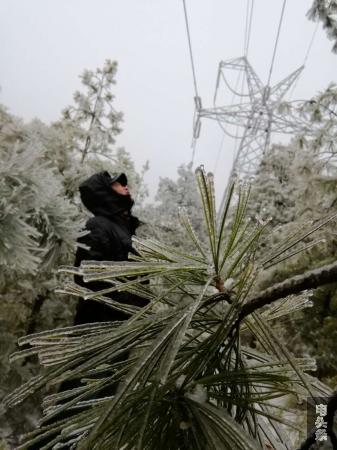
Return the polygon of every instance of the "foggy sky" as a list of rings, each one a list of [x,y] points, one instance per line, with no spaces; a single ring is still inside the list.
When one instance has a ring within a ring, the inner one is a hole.
[[[184,21],[182,0],[98,0],[94,3],[89,0],[2,0],[0,4],[0,36],[2,44],[0,52],[0,102],[7,106],[10,112],[27,120],[37,117],[47,123],[58,119],[63,108],[72,103],[72,93],[81,87],[78,75],[86,68],[93,70],[109,58],[118,61],[115,108],[124,112],[123,133],[117,139],[117,146],[123,146],[129,151],[139,171],[146,160],[150,160],[150,170],[145,179],[153,194],[160,175],[175,178],[178,165],[191,161],[191,146],[194,90]],[[246,0],[186,0],[188,11],[199,93],[205,105],[211,106],[219,61],[242,56],[244,35]],[[313,0],[292,0],[287,3],[271,84],[275,84],[302,64],[315,26],[305,15]],[[282,0],[256,0],[248,58],[262,80],[266,83],[282,5]],[[293,98],[309,98],[335,80],[337,56],[330,52],[331,45],[320,25],[309,58]],[[195,164],[203,163],[207,170],[213,171],[223,132],[216,123],[204,121],[196,150]],[[233,143],[226,140],[215,172],[218,192],[222,190],[231,164]]]

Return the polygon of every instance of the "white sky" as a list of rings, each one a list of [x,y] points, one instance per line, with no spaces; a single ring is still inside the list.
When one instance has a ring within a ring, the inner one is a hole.
[[[72,103],[72,93],[80,87],[79,73],[85,68],[94,70],[108,58],[119,61],[117,78],[115,107],[124,113],[124,130],[117,143],[129,151],[139,170],[146,160],[150,160],[150,168],[146,180],[153,195],[160,176],[176,177],[176,169],[181,163],[190,162],[194,93],[184,20],[182,0],[38,0],[2,0],[0,4],[0,37],[2,44],[0,51],[0,102],[6,105],[12,113],[27,120],[37,117],[48,123],[59,118],[61,109]],[[242,56],[246,5],[246,0],[186,0],[199,92],[205,106],[212,105],[218,61]],[[313,0],[288,0],[271,84],[275,84],[301,65],[316,25],[305,17]],[[266,83],[283,0],[255,0],[249,59],[260,78]],[[331,53],[331,44],[320,25],[305,69],[298,84],[293,98],[308,98],[335,80],[337,56]],[[216,123],[204,120],[196,151],[195,164],[203,163],[206,169],[213,171],[223,132]],[[232,142],[226,140],[215,172],[218,193],[223,189],[232,161]]]

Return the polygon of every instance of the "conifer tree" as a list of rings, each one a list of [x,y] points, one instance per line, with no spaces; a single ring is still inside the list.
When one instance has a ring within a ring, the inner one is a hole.
[[[83,229],[86,215],[79,207],[78,186],[82,180],[98,170],[125,171],[135,192],[139,191],[139,202],[145,193],[131,157],[124,149],[115,146],[115,139],[120,131],[121,114],[114,111],[112,90],[118,65],[108,60],[102,68],[93,73],[86,71],[82,77],[85,87],[89,92],[85,94],[77,93],[74,107],[69,107],[69,116],[53,124],[47,125],[36,119],[27,124],[8,113],[4,107],[0,106],[0,175],[0,291],[2,303],[0,345],[3,350],[0,365],[0,394],[1,398],[19,382],[27,379],[35,371],[35,364],[29,358],[11,368],[8,364],[8,355],[14,350],[17,338],[28,333],[70,323],[76,301],[54,295],[58,282],[57,269],[59,265],[72,263],[76,246],[76,239]],[[18,435],[36,416],[36,407],[32,406],[32,412],[26,411],[21,414],[7,414],[8,422],[1,419],[0,436],[4,425],[7,434]],[[99,154],[98,149],[102,144],[103,155]],[[96,84],[99,95],[93,95]],[[100,75],[100,85],[96,78]],[[90,123],[90,117],[96,119]]]
[[[288,146],[280,145],[273,147],[262,162],[252,188],[250,213],[257,212],[260,219],[271,217],[274,231],[267,236],[262,250],[280,241],[290,234],[298,232],[308,223],[317,224],[326,216],[336,214],[337,191],[336,186],[336,147],[335,139],[337,123],[336,106],[336,87],[332,84],[328,88],[303,104],[301,110],[305,119],[312,124],[311,136],[301,135],[294,137]],[[286,343],[298,352],[306,352],[317,359],[317,375],[332,386],[336,384],[336,358],[334,350],[336,343],[336,335],[333,331],[337,325],[336,302],[336,282],[332,280],[333,284],[319,288],[312,292],[313,310],[303,310],[294,315],[283,328],[283,336]],[[306,251],[300,253],[270,269],[262,281],[261,286],[268,284],[270,278],[281,281],[293,274],[335,261],[337,245],[335,230],[336,224],[334,219],[317,233],[312,234],[305,239]]]
[[[191,250],[191,247],[187,248],[190,242],[184,238],[183,232],[183,228],[179,220],[179,214],[180,210],[185,210],[189,217],[192,225],[200,237],[200,239],[205,239],[206,235],[206,230],[203,220],[201,200],[198,194],[194,171],[191,163],[187,165],[182,165],[177,169],[178,177],[176,181],[166,177],[160,179],[158,188],[154,203],[148,205],[140,211],[140,215],[145,222],[145,226],[140,229],[140,235],[145,237],[151,235],[160,241],[170,245],[177,246],[186,250]]]

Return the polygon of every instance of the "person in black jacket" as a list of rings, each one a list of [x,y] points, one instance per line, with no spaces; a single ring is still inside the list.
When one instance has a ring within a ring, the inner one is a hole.
[[[120,173],[111,175],[105,171],[95,174],[81,184],[79,188],[82,202],[93,215],[86,223],[86,229],[90,232],[77,240],[89,248],[78,247],[75,259],[75,266],[79,267],[83,260],[107,261],[127,261],[129,253],[135,253],[131,239],[139,225],[139,220],[130,213],[134,203],[129,192],[126,174]],[[127,320],[129,316],[106,305],[93,300],[80,299],[78,305],[73,325],[105,321],[120,321]],[[147,300],[132,294],[124,292],[114,292],[106,295],[115,300],[137,306],[142,307],[148,304]],[[100,281],[85,283],[81,276],[76,275],[74,279],[76,283],[93,291],[98,291],[112,286],[108,282]],[[60,383],[59,392],[77,388],[83,385],[81,379],[72,379]],[[118,385],[111,385],[96,393],[95,398],[114,395]],[[37,450],[51,441],[56,435],[56,433],[44,438],[36,444],[29,446],[29,450]],[[63,411],[56,417],[44,423],[50,425],[57,421],[71,416],[75,413],[71,411]],[[125,360],[127,355],[118,356],[120,361]],[[70,444],[62,448],[71,448]],[[75,411],[80,412],[81,408]],[[101,376],[105,376],[104,372]]]
[[[75,266],[79,266],[83,260],[107,261],[127,261],[129,253],[135,253],[131,239],[139,225],[139,220],[130,213],[134,202],[129,192],[127,178],[124,173],[110,174],[106,171],[95,174],[81,184],[79,188],[82,201],[84,205],[94,216],[87,221],[86,229],[90,232],[77,241],[88,246],[89,250],[78,247],[75,260]],[[74,321],[74,325],[95,322],[125,320],[130,316],[94,300],[87,300],[81,299],[78,304]],[[147,300],[132,294],[124,292],[114,292],[106,295],[117,301],[141,307],[147,305]],[[108,282],[100,281],[85,283],[81,276],[75,276],[75,283],[95,291],[101,290],[112,286]]]

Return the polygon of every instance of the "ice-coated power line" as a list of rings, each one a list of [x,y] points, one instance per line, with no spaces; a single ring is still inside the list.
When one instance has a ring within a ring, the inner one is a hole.
[[[280,36],[280,33],[283,21],[285,9],[287,1],[288,0],[284,0],[283,2],[280,19],[279,22],[277,34],[274,47],[271,64],[270,67],[267,84],[268,87],[270,85],[271,77],[274,65],[277,49]]]
[[[247,58],[248,54],[250,41],[252,26],[253,15],[255,3],[255,0],[247,0],[247,9],[246,18],[245,37],[244,54]]]
[[[319,23],[318,21],[313,32],[308,48],[304,58],[303,65],[305,65],[307,61],[311,50],[316,36],[319,25]]]
[[[193,78],[195,94],[196,97],[199,97],[198,92],[197,84],[195,67],[192,49],[190,33],[189,26],[188,18],[185,0],[182,0],[183,2],[184,13],[186,30],[187,34],[188,43],[189,47],[189,51],[191,63]]]
[[[317,22],[317,23],[312,34],[307,50],[305,54],[303,62],[303,66],[305,66],[308,60],[317,32],[319,26],[319,22]],[[300,77],[298,77],[294,84],[290,93],[290,99],[291,99],[297,86]]]
[[[183,4],[185,23],[186,30],[190,57],[191,66],[192,70],[193,80],[195,94],[194,101],[197,109],[197,105],[201,103],[200,96],[199,98],[197,83],[195,67],[193,54],[191,40],[187,11],[186,4],[185,0],[182,0]],[[193,166],[196,149],[196,143],[197,145],[196,137],[199,137],[197,136],[193,136],[191,147],[192,147],[192,153],[191,162]],[[199,131],[200,133],[200,128]]]

